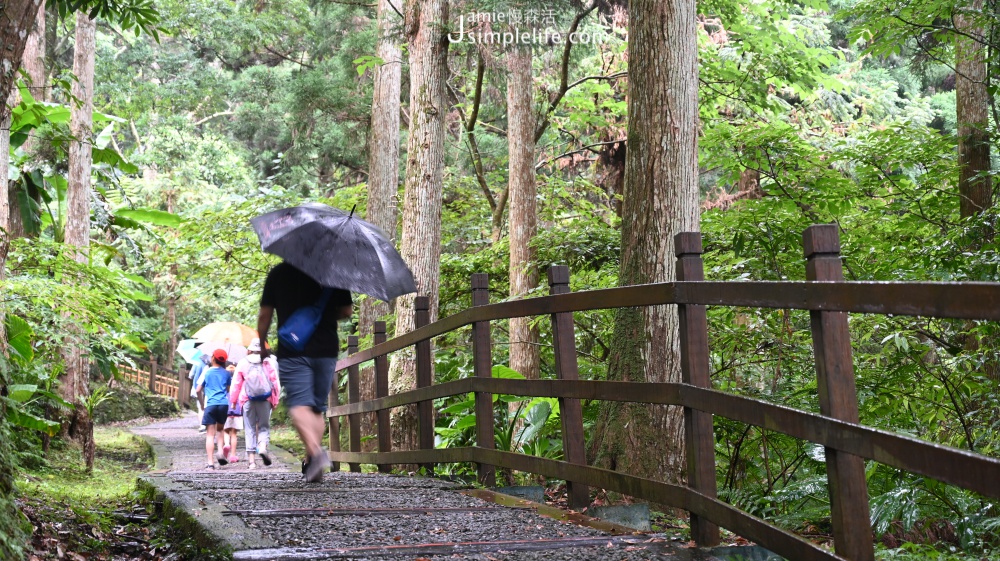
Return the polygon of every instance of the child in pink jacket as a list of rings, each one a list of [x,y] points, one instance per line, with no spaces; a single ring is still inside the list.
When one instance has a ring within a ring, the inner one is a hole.
[[[278,380],[278,367],[273,355],[262,360],[260,355],[261,347],[259,338],[254,338],[247,348],[248,355],[238,363],[232,379],[229,398],[231,405],[242,404],[248,469],[256,469],[255,454],[259,454],[265,466],[271,465],[272,459],[267,449],[269,441],[269,427],[271,412],[278,405],[280,394],[280,386]]]

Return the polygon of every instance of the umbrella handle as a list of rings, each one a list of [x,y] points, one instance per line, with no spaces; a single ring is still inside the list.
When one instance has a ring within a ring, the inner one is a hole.
[[[357,205],[358,204],[354,204],[351,211],[350,210],[349,218],[351,218],[352,217]]]

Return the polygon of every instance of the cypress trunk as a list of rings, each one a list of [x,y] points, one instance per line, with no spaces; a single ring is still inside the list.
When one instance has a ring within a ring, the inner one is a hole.
[[[445,118],[448,110],[445,93],[447,74],[447,40],[448,0],[410,0],[407,5],[405,27],[409,48],[410,78],[410,123],[407,150],[401,255],[413,270],[419,295],[430,297],[430,322],[437,321],[440,275],[442,189],[444,158]],[[394,449],[407,450],[417,448],[417,427],[415,406],[393,409],[392,422]],[[415,355],[412,349],[393,355],[390,367],[390,393],[397,393],[415,388]],[[414,330],[414,293],[397,298],[395,336]]]
[[[80,101],[73,106],[70,126],[74,141],[70,142],[67,200],[67,215],[64,236],[65,243],[75,248],[75,259],[84,264],[87,260],[90,225],[90,216],[93,110],[93,95],[96,23],[84,13],[77,13],[73,70],[77,80],[73,85],[72,95]],[[69,318],[63,349],[65,370],[60,382],[62,397],[74,406],[65,428],[68,436],[82,446],[87,467],[92,469],[94,454],[93,425],[84,404],[89,395],[89,362],[86,333]]]
[[[378,31],[375,55],[385,62],[374,69],[374,86],[369,149],[368,203],[367,220],[380,228],[395,242],[397,229],[400,139],[401,54],[399,26],[396,22],[396,14],[388,0],[379,0],[377,9]],[[374,322],[383,318],[391,312],[389,304],[368,297],[361,304],[359,312],[359,328],[361,337],[371,337]],[[375,379],[373,366],[367,366],[360,373],[360,391],[362,400],[375,399]],[[374,414],[362,415],[361,434],[374,434]],[[374,451],[376,443],[374,439],[363,444],[365,451]]]
[[[622,247],[619,284],[623,286],[675,280],[674,233],[698,230],[699,208],[697,150],[697,51],[695,2],[691,0],[664,2],[657,0],[631,0],[629,16],[629,54],[628,144],[622,208]],[[602,404],[590,452],[596,464],[615,470],[671,482],[681,482],[684,473],[683,418],[680,408],[607,402]],[[616,313],[608,380],[651,382],[676,382],[681,380],[677,313],[674,305],[636,309],[620,309]]]
[[[22,59],[22,66],[27,74],[26,84],[33,97],[37,100],[44,101],[48,96],[46,85],[45,58],[45,34],[46,16],[44,2],[38,8],[33,26],[28,36],[25,46]],[[13,184],[9,186],[9,207],[10,232],[12,237],[23,237],[28,234],[28,229],[25,225],[23,213],[18,195],[20,189]],[[25,154],[32,154],[35,150],[36,139],[31,135],[20,148]],[[25,195],[39,202],[40,193],[33,188]],[[0,173],[0,177],[5,177],[6,173]],[[15,89],[11,98],[17,95]]]
[[[955,18],[956,29],[961,33],[956,38],[956,106],[959,143],[959,179],[960,211],[961,217],[970,217],[991,207],[993,203],[991,182],[987,173],[991,167],[988,129],[990,100],[987,88],[987,68],[984,30],[975,23],[976,14],[982,13],[985,0],[973,0],[968,8],[968,13],[958,13]]]
[[[515,48],[508,55],[507,107],[508,114],[509,186],[509,221],[510,255],[509,271],[511,300],[523,297],[538,285],[538,274],[534,252],[530,245],[537,232],[535,157],[535,136],[536,120],[533,108],[532,54],[529,48]],[[539,329],[531,326],[531,317],[510,319],[510,367],[530,379],[539,378]]]

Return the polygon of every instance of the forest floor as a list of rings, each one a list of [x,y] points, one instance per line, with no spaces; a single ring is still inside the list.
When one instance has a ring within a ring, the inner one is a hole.
[[[191,559],[210,559],[211,555],[199,550],[192,542],[152,517],[152,504],[136,490],[136,479],[153,467],[152,451],[146,441],[130,433],[125,426],[102,426],[95,429],[96,452],[93,472],[87,474],[80,449],[64,446],[55,439],[44,462],[40,457],[22,468],[18,483],[22,496],[18,504],[33,528],[26,558],[30,561],[68,560],[73,561],[123,561],[127,560],[176,561]],[[136,425],[148,423],[149,419],[140,419],[127,424]]]

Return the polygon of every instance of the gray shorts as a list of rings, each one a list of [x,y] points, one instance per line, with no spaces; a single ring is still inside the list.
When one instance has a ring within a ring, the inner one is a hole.
[[[286,405],[289,409],[296,406],[309,406],[317,413],[323,413],[327,410],[328,395],[332,386],[337,359],[332,357],[317,358],[303,357],[295,357],[283,358],[278,357],[278,369],[281,387]]]

